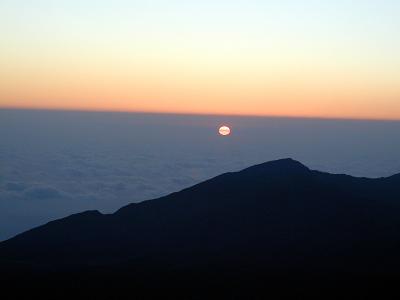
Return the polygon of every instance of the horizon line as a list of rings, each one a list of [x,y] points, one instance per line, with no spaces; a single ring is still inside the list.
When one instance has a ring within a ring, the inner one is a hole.
[[[342,121],[361,121],[384,122],[400,122],[400,119],[388,118],[359,117],[346,117],[324,116],[296,115],[285,115],[251,114],[229,113],[210,113],[175,111],[160,111],[140,110],[106,109],[63,108],[35,107],[4,106],[0,106],[0,110],[31,111],[39,111],[72,112],[105,113],[115,113],[138,114],[158,115],[197,116],[215,116],[239,118],[239,117],[260,118],[294,119],[326,120],[327,121],[331,120]]]

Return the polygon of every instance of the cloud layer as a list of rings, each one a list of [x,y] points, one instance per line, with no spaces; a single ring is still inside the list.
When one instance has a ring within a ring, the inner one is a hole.
[[[400,122],[381,122],[259,118],[159,115],[113,113],[51,112],[0,110],[0,240],[8,238],[22,231],[66,215],[88,209],[97,209],[105,213],[112,212],[125,204],[158,197],[184,188],[224,172],[233,171],[258,163],[284,157],[294,157],[312,168],[332,172],[374,177],[391,175],[400,172]],[[229,124],[233,131],[231,137],[218,137],[217,128],[222,124]]]

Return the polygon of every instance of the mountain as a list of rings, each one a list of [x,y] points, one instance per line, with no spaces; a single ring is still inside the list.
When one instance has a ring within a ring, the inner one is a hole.
[[[141,282],[146,286],[172,286],[176,280],[188,287],[202,282],[207,286],[217,283],[222,286],[237,287],[260,286],[269,281],[271,287],[294,286],[301,287],[312,282],[313,289],[327,283],[336,285],[345,278],[354,287],[358,281],[363,284],[372,278],[386,278],[379,283],[386,283],[400,274],[400,174],[385,178],[372,179],[332,174],[311,170],[293,159],[283,159],[253,166],[238,172],[226,173],[181,191],[156,199],[128,205],[111,214],[102,214],[97,211],[88,211],[50,222],[21,234],[0,244],[0,265],[10,274],[17,272],[18,276],[6,276],[15,279],[23,272],[37,278],[37,274],[45,275],[48,280],[55,274],[62,276],[73,273],[80,283],[98,282],[107,277],[106,284],[126,282]]]

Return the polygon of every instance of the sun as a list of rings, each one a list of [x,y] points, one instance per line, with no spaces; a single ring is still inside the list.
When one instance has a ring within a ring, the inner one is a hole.
[[[225,136],[230,135],[231,131],[231,130],[228,126],[224,125],[225,126],[221,126],[219,129],[219,134],[223,136]]]

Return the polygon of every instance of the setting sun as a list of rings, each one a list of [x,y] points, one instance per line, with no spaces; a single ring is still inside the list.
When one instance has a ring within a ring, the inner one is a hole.
[[[221,126],[219,129],[219,134],[223,136],[225,136],[230,135],[231,131],[231,129],[227,126],[223,125],[225,126]]]

